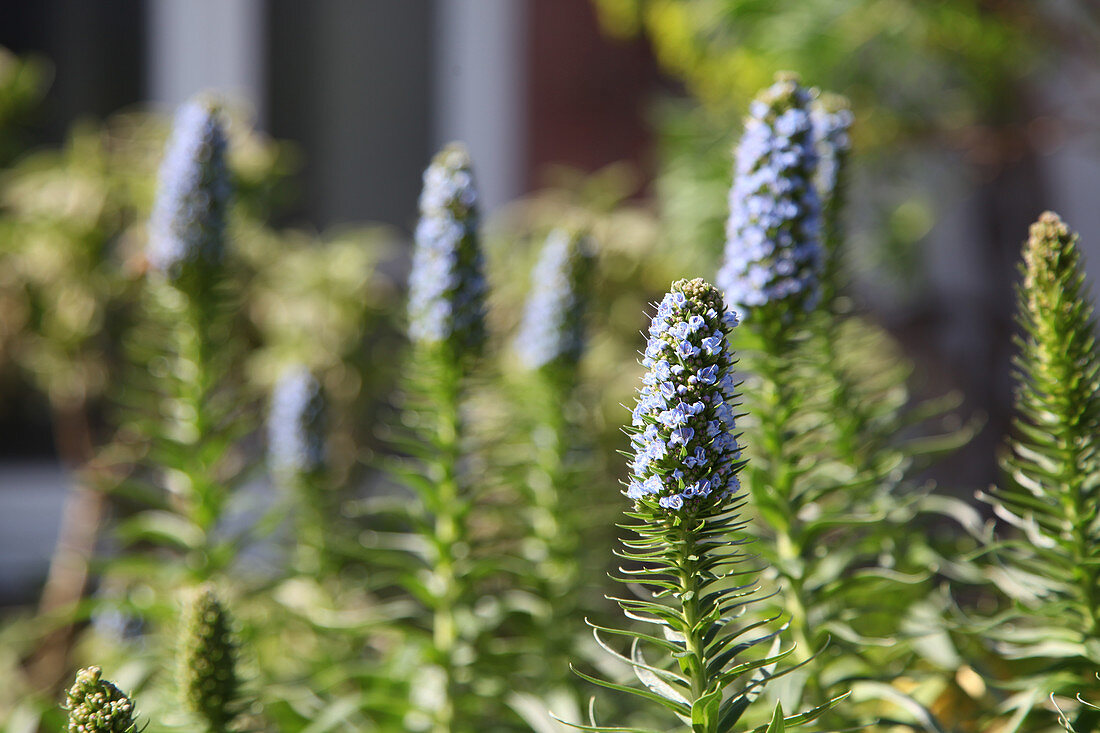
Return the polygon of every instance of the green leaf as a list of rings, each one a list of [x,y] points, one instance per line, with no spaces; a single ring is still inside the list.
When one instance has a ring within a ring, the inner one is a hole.
[[[781,702],[777,702],[773,714],[771,721],[766,729],[766,733],[781,733],[785,730],[784,719],[784,715]]]

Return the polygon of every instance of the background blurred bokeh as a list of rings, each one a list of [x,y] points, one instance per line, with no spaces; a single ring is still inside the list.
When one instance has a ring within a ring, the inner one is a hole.
[[[1088,0],[595,0],[116,0],[112,2],[2,0],[0,4],[0,44],[13,54],[0,59],[3,185],[4,246],[14,252],[33,235],[134,248],[163,136],[164,120],[135,113],[164,113],[200,90],[218,90],[235,103],[247,143],[240,146],[245,201],[257,220],[279,228],[288,268],[261,276],[257,289],[289,291],[320,281],[339,299],[335,308],[365,323],[402,299],[403,251],[414,222],[421,172],[432,152],[449,139],[466,140],[476,161],[486,208],[498,231],[495,257],[509,273],[509,227],[565,191],[604,212],[626,211],[603,231],[618,257],[653,254],[653,262],[623,271],[643,292],[665,277],[713,273],[720,247],[732,148],[748,98],[779,69],[794,69],[810,83],[851,96],[857,117],[850,223],[854,291],[918,361],[917,392],[963,391],[967,412],[987,415],[987,429],[940,475],[951,488],[984,486],[996,476],[993,457],[1007,418],[1013,269],[1027,225],[1043,209],[1056,209],[1081,234],[1091,273],[1100,274],[1100,7]],[[0,357],[0,603],[29,600],[43,582],[70,476],[63,466],[81,457],[81,430],[64,421],[67,407],[94,400],[113,379],[109,347],[88,353],[83,335],[112,327],[111,312],[75,306],[81,326],[49,321],[52,305],[81,297],[80,287],[49,288],[84,273],[100,292],[123,293],[128,282],[61,247],[36,285],[39,331],[55,335]],[[295,265],[295,252],[311,251],[316,239],[331,257],[314,272]],[[36,204],[51,171],[65,171],[66,188]],[[384,261],[377,278],[339,279],[357,266]],[[23,305],[4,299],[4,328],[20,322]],[[523,284],[501,283],[502,299],[521,297]],[[372,250],[351,242],[368,225]],[[271,372],[262,356],[253,367],[261,383]],[[350,395],[358,386],[330,375]],[[275,350],[298,348],[287,335]],[[93,409],[90,436],[103,413]],[[91,193],[71,189],[81,179]],[[343,342],[333,352],[357,350]]]

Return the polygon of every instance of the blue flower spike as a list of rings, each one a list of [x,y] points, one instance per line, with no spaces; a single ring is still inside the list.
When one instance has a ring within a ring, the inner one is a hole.
[[[312,474],[322,469],[325,457],[325,433],[324,429],[325,407],[324,397],[320,383],[303,365],[295,365],[285,371],[273,389],[268,420],[268,462],[273,474],[285,479]]]
[[[152,268],[174,281],[194,266],[217,267],[224,259],[227,217],[232,188],[226,159],[227,141],[219,106],[208,98],[197,98],[186,103],[178,111],[159,172],[157,193],[151,216],[147,257]]]
[[[734,312],[726,310],[720,291],[701,279],[676,281],[658,306],[650,326],[648,342],[642,362],[646,368],[630,427],[633,456],[626,496],[636,502],[669,511],[690,512],[725,501],[740,489],[736,473],[741,448],[735,434],[736,384],[728,339],[739,320]]]
[[[419,200],[420,218],[415,234],[415,248],[409,284],[409,335],[415,345],[428,347],[446,345],[459,357],[480,352],[485,336],[485,302],[487,291],[483,259],[478,238],[478,199],[469,154],[461,144],[453,143],[438,153],[423,175],[423,189]]]
[[[793,75],[782,75],[752,103],[742,137],[737,148],[734,179],[729,198],[730,212],[727,220],[725,258],[716,280],[730,307],[745,318],[754,310],[773,305],[787,312],[813,309],[818,303],[822,262],[821,203],[814,182],[818,162],[811,109],[812,95]]]
[[[523,368],[534,371],[552,364],[575,366],[581,356],[584,346],[584,313],[586,305],[585,280],[592,263],[594,250],[588,237],[579,232],[558,228],[549,234],[532,274],[532,289],[515,344],[516,351]]]

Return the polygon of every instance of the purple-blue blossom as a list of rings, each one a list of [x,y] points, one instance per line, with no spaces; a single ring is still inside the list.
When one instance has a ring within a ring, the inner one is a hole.
[[[304,366],[297,365],[287,369],[279,379],[273,389],[267,426],[268,438],[268,463],[272,473],[283,478],[301,476],[316,472],[323,467],[325,456],[325,405],[321,384]]]
[[[150,220],[147,258],[151,266],[171,279],[178,277],[186,267],[194,263],[217,265],[224,257],[228,206],[231,193],[231,184],[226,159],[226,136],[218,108],[210,100],[196,99],[184,104],[178,111],[159,171],[157,192]]]
[[[485,336],[485,302],[487,291],[482,254],[478,239],[478,197],[474,182],[470,158],[464,146],[453,142],[438,153],[423,175],[423,189],[419,200],[420,218],[415,234],[415,247],[409,283],[409,335],[414,343],[422,345],[448,344],[459,354],[479,351]]]
[[[575,231],[556,229],[549,234],[533,272],[531,291],[515,343],[516,352],[522,365],[529,370],[535,370],[552,363],[575,365],[580,358],[584,347],[584,313],[586,305],[587,278],[594,252],[587,237]]]
[[[724,262],[716,281],[730,307],[744,317],[753,309],[772,303],[787,302],[809,310],[817,304],[822,259],[820,198],[813,183],[817,168],[814,129],[810,113],[811,94],[794,79],[785,76],[763,92],[752,104],[736,154],[733,185],[730,191]]]
[[[740,488],[736,473],[741,450],[735,435],[735,404],[737,397],[729,339],[738,317],[726,308],[719,290],[700,279],[677,281],[658,306],[649,330],[650,335],[642,362],[646,368],[629,429],[633,454],[625,495],[639,504],[670,510],[691,510],[728,498]],[[706,341],[711,348],[701,348]]]
[[[824,209],[828,208],[836,192],[842,167],[851,146],[849,133],[853,120],[852,112],[846,105],[846,101],[834,95],[833,94],[813,105],[811,112],[815,136],[816,149],[819,157],[815,182]]]

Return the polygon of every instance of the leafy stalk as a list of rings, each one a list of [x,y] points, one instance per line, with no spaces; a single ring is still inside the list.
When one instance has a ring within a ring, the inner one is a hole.
[[[1047,212],[1033,225],[1023,251],[1023,280],[1018,292],[1019,353],[1015,361],[1017,386],[1014,430],[1002,462],[1007,479],[987,498],[999,518],[1019,531],[992,548],[1003,564],[990,569],[997,586],[1016,603],[1005,619],[985,633],[998,651],[1010,659],[1031,660],[1026,678],[1044,692],[1060,694],[1096,694],[1095,668],[1100,637],[1100,418],[1100,357],[1097,353],[1095,327],[1077,238],[1055,213]],[[1073,725],[1079,730],[1093,730],[1100,722],[1095,709],[1083,707]]]
[[[530,565],[530,584],[546,607],[531,634],[539,646],[535,651],[542,678],[561,682],[575,646],[569,623],[580,607],[580,517],[577,510],[574,459],[576,426],[567,418],[576,387],[578,364],[584,349],[584,323],[594,251],[590,240],[578,230],[556,229],[549,234],[532,275],[532,287],[514,349],[524,370],[521,378],[522,402],[529,408],[531,459],[523,483],[527,534],[523,542]]]
[[[759,601],[756,574],[739,548],[748,541],[739,511],[745,503],[736,474],[743,468],[733,412],[739,400],[728,343],[737,317],[727,312],[720,293],[702,280],[676,281],[656,311],[643,364],[648,368],[629,431],[634,453],[626,496],[635,502],[623,527],[632,533],[616,555],[630,563],[616,580],[646,591],[633,598],[614,598],[629,618],[659,627],[656,634],[592,625],[598,644],[632,668],[643,687],[637,688],[579,673],[585,680],[653,702],[674,714],[689,732],[716,733],[741,729],[746,711],[769,681],[792,670],[774,671],[777,664],[794,650],[780,651],[778,639],[787,624],[772,625],[779,617],[750,619],[749,612]],[[791,725],[811,721],[841,700],[840,696],[812,710],[784,718]],[[631,639],[629,655],[620,654],[604,639],[608,634]],[[600,726],[593,718],[578,729],[598,731],[641,729]],[[658,651],[666,663],[648,661],[644,648]]]
[[[413,345],[406,421],[415,425],[416,439],[408,446],[420,466],[400,470],[418,500],[409,516],[420,548],[404,582],[426,607],[433,667],[438,679],[430,711],[431,729],[437,733],[475,730],[479,722],[471,709],[472,685],[479,681],[474,667],[482,662],[478,647],[481,622],[473,611],[477,587],[491,571],[490,561],[478,555],[470,521],[478,488],[464,468],[469,437],[462,409],[472,367],[482,350],[485,337],[484,313],[486,288],[478,232],[477,196],[468,154],[462,146],[453,143],[439,153],[425,172],[409,297],[409,332]],[[413,688],[422,688],[429,680],[417,680]]]
[[[158,192],[150,224],[145,318],[132,338],[131,350],[137,373],[135,381],[148,383],[144,391],[135,390],[128,396],[142,412],[133,422],[148,448],[149,469],[156,474],[156,487],[132,487],[152,508],[138,514],[121,527],[124,536],[183,553],[187,572],[195,581],[206,581],[226,568],[233,559],[236,541],[219,535],[219,525],[242,471],[235,445],[243,433],[242,416],[246,407],[236,386],[240,336],[233,329],[230,269],[226,234],[230,189],[225,133],[219,109],[209,101],[195,100],[181,108],[161,167]]]

